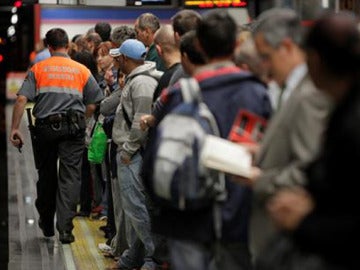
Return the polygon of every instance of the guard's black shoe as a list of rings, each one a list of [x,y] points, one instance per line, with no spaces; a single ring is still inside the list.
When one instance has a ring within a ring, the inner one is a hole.
[[[38,222],[38,224],[43,233],[44,236],[47,237],[51,237],[55,235],[54,229],[54,225],[49,223],[49,224],[46,223],[41,220],[43,219],[39,219]]]
[[[61,232],[59,232],[59,239],[62,244],[69,244],[75,241],[75,237],[74,236],[71,232],[65,231]]]

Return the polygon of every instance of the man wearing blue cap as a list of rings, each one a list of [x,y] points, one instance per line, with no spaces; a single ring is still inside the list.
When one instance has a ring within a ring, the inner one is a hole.
[[[129,249],[124,252],[119,261],[110,267],[110,269],[131,269],[141,267],[142,270],[151,270],[156,268],[152,258],[154,253],[154,246],[151,232],[150,217],[146,206],[144,188],[139,174],[142,162],[140,151],[146,140],[147,136],[147,132],[140,129],[140,116],[151,113],[153,94],[162,73],[156,70],[154,62],[145,62],[146,50],[144,44],[137,40],[133,39],[127,39],[119,48],[110,50],[110,54],[118,61],[119,67],[126,76],[125,81],[125,85],[121,94],[120,104],[117,108],[112,133],[113,140],[117,145],[117,162],[118,182],[121,198],[121,206],[125,214],[126,235]]]

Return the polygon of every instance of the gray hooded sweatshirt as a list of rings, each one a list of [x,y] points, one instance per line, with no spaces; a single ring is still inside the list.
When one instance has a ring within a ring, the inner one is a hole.
[[[136,68],[129,74],[127,76],[125,80],[125,86],[121,92],[120,101],[116,111],[112,133],[113,140],[118,146],[117,151],[122,153],[124,155],[131,157],[145,144],[147,136],[147,132],[140,129],[140,119],[142,115],[151,114],[152,106],[153,94],[156,88],[162,73],[161,71],[156,70],[155,63],[149,61]],[[131,123],[131,128],[129,128],[123,114],[123,109],[125,110]]]

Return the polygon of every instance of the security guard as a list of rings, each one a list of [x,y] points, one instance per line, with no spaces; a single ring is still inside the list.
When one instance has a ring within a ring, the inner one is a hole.
[[[10,140],[14,146],[19,147],[23,144],[23,136],[20,131],[19,127],[27,100],[34,101],[33,115],[36,117],[35,126],[32,133],[34,155],[39,177],[37,184],[37,198],[35,204],[39,214],[39,226],[42,230],[45,237],[54,236],[54,217],[56,211],[56,227],[59,232],[59,239],[64,244],[73,242],[75,239],[72,233],[73,225],[72,220],[75,214],[80,188],[80,176],[82,156],[84,149],[85,118],[91,116],[96,106],[103,98],[102,92],[88,69],[84,66],[70,59],[67,52],[69,42],[67,33],[63,29],[53,28],[47,32],[46,39],[51,55],[51,57],[35,64],[29,71],[25,80],[19,92],[14,107]]]

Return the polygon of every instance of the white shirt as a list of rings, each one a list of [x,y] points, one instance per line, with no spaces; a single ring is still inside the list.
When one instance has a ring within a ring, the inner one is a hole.
[[[300,82],[306,75],[308,71],[306,64],[305,63],[299,65],[292,70],[285,81],[285,85],[286,85],[285,89],[282,90],[276,82],[270,82],[268,86],[268,91],[271,103],[274,111],[278,110],[280,96],[281,94],[281,104],[284,104],[290,96],[294,90]],[[280,92],[283,91],[282,93]]]

